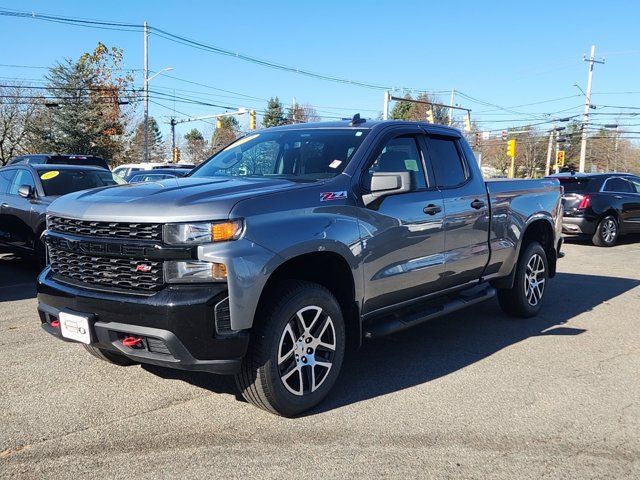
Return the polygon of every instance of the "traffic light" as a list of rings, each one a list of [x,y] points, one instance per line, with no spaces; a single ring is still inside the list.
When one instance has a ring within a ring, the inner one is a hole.
[[[431,123],[435,123],[434,121],[434,117],[433,110],[432,108],[428,110],[426,114],[427,116],[427,122]]]
[[[565,151],[564,151],[561,150],[556,152],[556,163],[557,167],[564,167],[565,163]]]
[[[515,139],[512,139],[507,141],[507,156],[514,158],[516,155],[516,143]]]
[[[218,129],[222,127],[222,120],[219,116],[217,119],[216,117],[216,128]]]
[[[254,130],[257,128],[256,117],[256,112],[255,110],[251,110],[249,113],[250,116],[249,121],[249,128],[250,130]]]
[[[173,163],[178,163],[180,160],[180,150],[178,147],[174,147],[173,152]]]
[[[481,136],[480,132],[476,132],[475,135],[475,146],[477,149],[480,145]]]

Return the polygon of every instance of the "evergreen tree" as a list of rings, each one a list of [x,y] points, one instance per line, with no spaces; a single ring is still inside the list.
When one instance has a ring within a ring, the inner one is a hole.
[[[148,129],[147,142],[150,162],[161,162],[167,160],[163,143],[163,138],[157,122],[153,117],[149,117],[148,122]],[[132,136],[126,154],[126,161],[133,163],[144,162],[144,121],[138,123]]]
[[[266,111],[263,117],[262,123],[265,128],[267,128],[286,124],[287,120],[284,113],[284,108],[277,96],[275,98],[271,98],[268,102]]]
[[[194,163],[199,163],[205,159],[206,155],[206,149],[207,143],[202,133],[198,130],[194,128],[184,135],[186,145],[185,148],[185,153],[188,160]]]
[[[99,155],[110,161],[118,160],[124,149],[123,139],[125,116],[120,107],[132,80],[131,76],[119,76],[114,72],[119,72],[122,59],[122,50],[115,48],[109,49],[101,42],[93,52],[82,55],[78,61],[67,60],[52,67],[46,77],[48,90],[52,98],[47,99],[46,108],[40,108],[29,126],[29,149],[35,152],[52,152]]]

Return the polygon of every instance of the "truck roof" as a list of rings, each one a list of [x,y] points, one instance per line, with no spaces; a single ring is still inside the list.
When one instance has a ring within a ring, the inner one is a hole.
[[[360,124],[352,124],[352,120],[346,120],[326,122],[317,122],[293,124],[279,126],[269,128],[268,131],[279,131],[309,129],[338,128],[348,128],[356,130],[368,129],[372,130],[392,125],[418,125],[429,131],[440,133],[445,133],[457,135],[461,135],[460,130],[455,128],[437,124],[433,124],[423,121],[389,120],[376,120],[362,119]]]

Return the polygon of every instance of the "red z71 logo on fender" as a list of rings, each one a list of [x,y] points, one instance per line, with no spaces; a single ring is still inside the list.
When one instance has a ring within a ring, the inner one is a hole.
[[[325,192],[320,194],[320,201],[322,202],[336,200],[343,200],[347,198],[347,192],[345,191],[339,191],[335,192]]]

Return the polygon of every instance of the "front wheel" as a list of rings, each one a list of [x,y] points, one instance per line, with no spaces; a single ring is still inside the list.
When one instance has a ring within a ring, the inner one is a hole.
[[[236,383],[244,398],[250,403],[273,413],[285,416],[293,416],[309,409],[320,403],[332,388],[339,374],[345,352],[345,328],[341,309],[336,299],[326,288],[314,283],[302,281],[289,281],[278,285],[270,294],[271,300],[264,310],[264,316],[258,319],[251,340],[249,351],[243,361],[240,373],[236,375]]]
[[[610,247],[616,244],[619,233],[618,223],[613,215],[608,215],[600,221],[592,238],[594,245],[602,247]]]
[[[498,297],[499,303],[504,312],[510,315],[525,318],[534,317],[540,310],[548,279],[548,265],[546,252],[538,242],[530,242],[518,258],[513,286],[509,289],[498,289]]]

